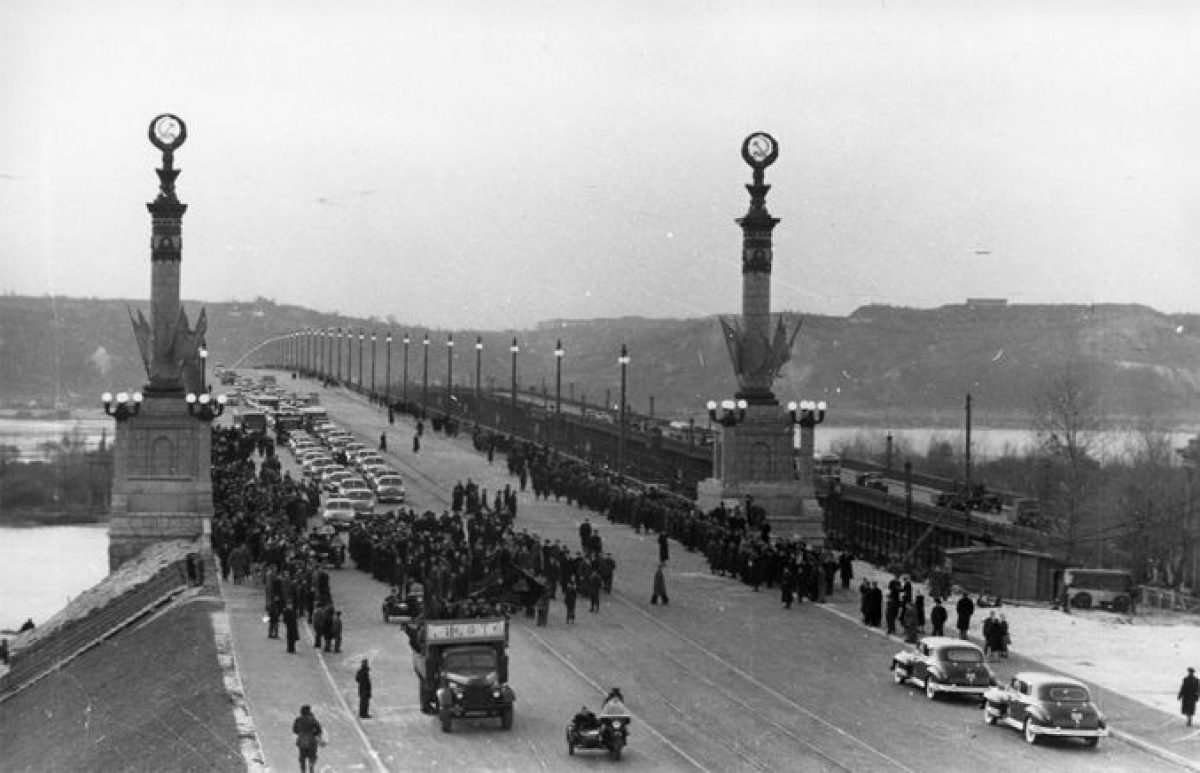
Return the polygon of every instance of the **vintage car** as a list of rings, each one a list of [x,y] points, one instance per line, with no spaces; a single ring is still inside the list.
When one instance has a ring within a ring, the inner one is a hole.
[[[914,649],[901,651],[892,657],[891,666],[896,684],[912,683],[923,687],[928,698],[933,701],[939,693],[981,695],[996,682],[980,647],[969,641],[950,637],[924,637],[918,641]]]
[[[338,527],[346,527],[354,520],[356,512],[353,502],[347,498],[337,497],[331,497],[326,500],[322,510],[322,518],[325,523]]]
[[[1073,678],[1048,673],[1034,672],[1021,672],[1012,677],[1007,685],[994,687],[984,692],[984,720],[991,725],[1002,723],[1022,731],[1027,742],[1034,745],[1041,736],[1068,737],[1081,738],[1086,746],[1095,746],[1100,738],[1109,735],[1105,719],[1091,701],[1088,687]]]
[[[309,547],[314,557],[321,565],[339,569],[345,564],[346,548],[345,540],[335,527],[330,524],[326,524],[313,529],[308,536]]]
[[[386,597],[381,606],[382,615],[385,623],[389,622],[393,618],[397,618],[403,621],[408,621],[418,617],[422,614],[424,593],[422,584],[413,583],[403,592],[397,588],[393,588],[393,592]]]

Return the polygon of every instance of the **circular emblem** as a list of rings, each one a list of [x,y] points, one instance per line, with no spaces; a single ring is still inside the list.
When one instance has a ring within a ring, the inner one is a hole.
[[[746,163],[756,169],[763,169],[776,161],[778,154],[778,144],[772,136],[764,132],[757,132],[748,136],[745,140],[742,147],[742,156]]]
[[[182,120],[173,114],[162,114],[153,119],[149,128],[149,136],[151,143],[164,152],[172,151],[183,144],[187,136],[186,126]]]

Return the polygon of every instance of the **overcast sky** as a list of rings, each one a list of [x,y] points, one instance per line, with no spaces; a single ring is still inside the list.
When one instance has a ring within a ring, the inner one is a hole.
[[[772,309],[843,315],[868,302],[927,307],[983,296],[1022,302],[1134,302],[1166,311],[1200,312],[1200,4],[1192,2],[855,2],[548,1],[402,2],[4,0],[0,5],[0,291],[141,299],[149,296],[149,214],[160,156],[146,138],[153,116],[173,111],[187,122],[188,141],[175,155],[185,216],[182,296],[212,302],[263,297],[318,309],[454,329],[522,327],[557,317],[689,317],[740,310],[740,229],[750,172],[738,154],[747,133],[768,130],[781,144],[767,205],[776,218]]]

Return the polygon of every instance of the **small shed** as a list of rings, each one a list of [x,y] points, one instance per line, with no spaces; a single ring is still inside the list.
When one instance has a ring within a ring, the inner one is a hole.
[[[1052,601],[1054,597],[1056,573],[1061,570],[1063,564],[1049,554],[1001,546],[948,548],[944,551],[952,582],[970,593],[987,593],[1004,599]]]

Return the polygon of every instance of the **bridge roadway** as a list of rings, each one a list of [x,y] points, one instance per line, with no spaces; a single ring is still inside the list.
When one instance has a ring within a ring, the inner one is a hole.
[[[286,655],[283,641],[266,639],[260,585],[224,586],[241,678],[269,768],[282,771],[296,765],[291,723],[300,703],[311,703],[331,738],[321,753],[320,770],[427,770],[549,771],[609,769],[612,762],[592,751],[568,758],[563,725],[582,703],[596,708],[608,686],[621,686],[635,717],[621,770],[671,771],[960,771],[967,766],[996,770],[1056,768],[1065,771],[1175,770],[1163,760],[1111,738],[1094,751],[1057,744],[1028,747],[1016,732],[986,727],[973,701],[927,701],[918,690],[894,686],[887,663],[902,644],[857,622],[857,590],[837,591],[829,604],[782,610],[777,591],[759,591],[709,573],[701,556],[672,543],[667,582],[671,606],[650,606],[649,599],[657,552],[656,539],[589,515],[618,563],[613,595],[603,596],[601,612],[593,615],[581,599],[576,625],[566,626],[560,599],[551,606],[551,626],[541,629],[519,615],[511,627],[510,678],[518,696],[513,731],[500,730],[495,720],[456,723],[453,734],[443,734],[435,719],[419,712],[410,652],[399,624],[384,624],[378,607],[387,589],[351,566],[332,573],[333,594],[346,622],[342,654],[316,653],[306,632],[296,655]],[[411,452],[412,423],[405,417],[389,428],[384,412],[342,389],[328,389],[321,395],[332,416],[367,442],[388,431],[390,461],[404,473],[414,507],[441,510],[455,481],[471,477],[492,492],[514,482],[500,458],[490,467],[463,436],[453,441],[426,431],[419,455]],[[589,514],[562,503],[535,502],[531,494],[521,494],[517,526],[575,547],[578,526]],[[357,721],[354,673],[363,657],[372,662],[374,693],[371,719]],[[1002,679],[1028,664],[1016,656],[998,668]]]

